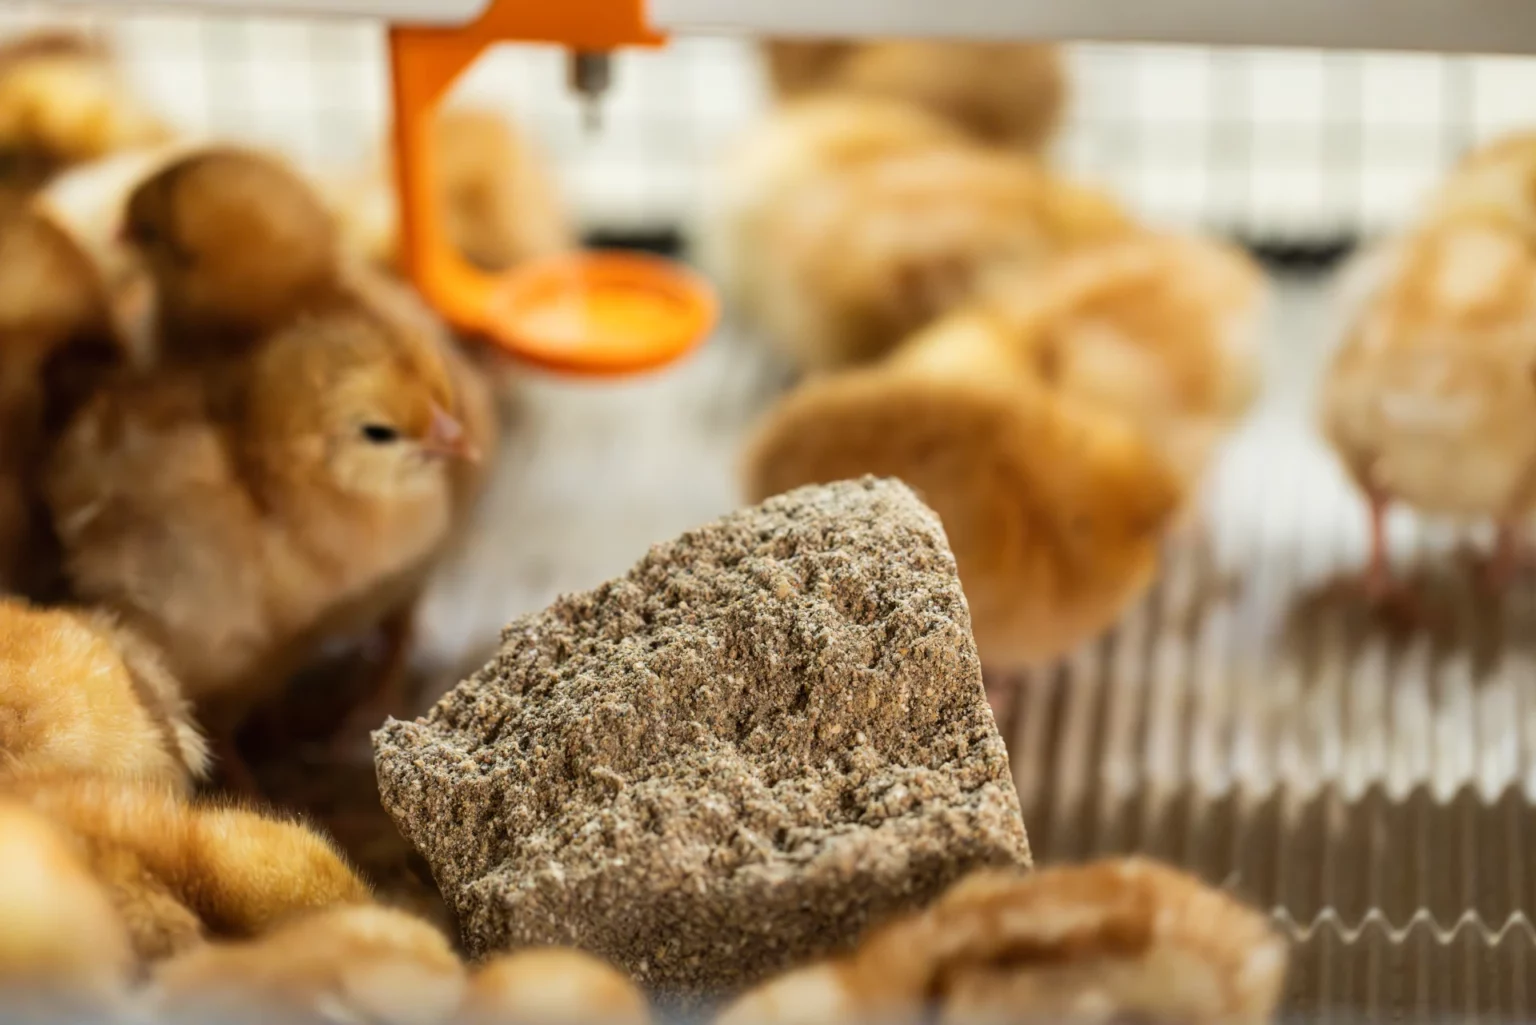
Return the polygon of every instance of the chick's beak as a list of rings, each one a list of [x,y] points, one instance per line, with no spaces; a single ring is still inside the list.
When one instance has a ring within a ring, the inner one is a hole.
[[[422,443],[423,449],[432,454],[448,458],[461,459],[470,462],[478,462],[482,456],[459,420],[434,404],[427,434]]]

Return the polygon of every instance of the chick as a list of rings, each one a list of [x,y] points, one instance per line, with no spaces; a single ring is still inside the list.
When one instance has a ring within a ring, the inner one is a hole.
[[[1322,429],[1369,504],[1371,545],[1366,580],[1370,593],[1382,600],[1402,597],[1390,572],[1384,526],[1388,504],[1401,501],[1424,513],[1462,520],[1492,519],[1498,527],[1498,541],[1485,578],[1490,586],[1502,587],[1517,565],[1517,528],[1536,504],[1536,304],[1536,254],[1523,230],[1481,212],[1430,223],[1414,233],[1394,256],[1383,283],[1351,327],[1330,368],[1321,395]]]
[[[1522,131],[1503,136],[1466,154],[1430,197],[1424,222],[1473,221],[1488,219],[1504,223],[1528,237],[1536,237],[1536,196],[1531,185],[1536,179],[1536,132]]]
[[[999,330],[1050,387],[1128,418],[1156,445],[1192,493],[1215,448],[1252,403],[1258,384],[1258,328],[1267,293],[1263,272],[1241,250],[1200,238],[1148,235],[1068,258],[1051,270],[1002,282],[991,298]]]
[[[139,183],[128,198],[123,224],[124,237],[139,251],[154,281],[162,356],[172,364],[192,364],[243,352],[300,316],[355,304],[346,282],[339,229],[321,197],[304,179],[277,158],[244,149],[213,147],[182,154]]]
[[[580,951],[558,948],[528,950],[498,958],[480,967],[471,979],[467,998],[455,1020],[468,1025],[584,1025],[596,1022],[605,1025],[648,1025],[651,1017],[645,997],[629,979],[609,965]]]
[[[439,112],[434,128],[433,159],[446,237],[471,264],[488,271],[506,270],[526,260],[567,250],[576,244],[570,216],[541,153],[500,114],[479,108],[451,107]],[[389,160],[379,159],[367,173],[335,185],[333,203],[350,247],[376,265],[399,270],[399,230],[395,183]]]
[[[103,887],[93,878],[76,844],[45,817],[18,800],[0,796],[0,964],[0,999],[9,1020],[69,1020],[71,1016],[109,1013],[125,1007],[134,958],[127,932]]]
[[[979,292],[995,275],[1042,265],[1061,254],[1129,234],[1134,225],[1109,196],[1049,174],[1027,157],[992,150],[951,135],[946,126],[914,110],[884,101],[826,98],[785,106],[728,161],[718,209],[712,213],[711,258],[744,315],[799,366],[812,372],[865,362],[885,354],[916,329]]]
[[[60,776],[17,778],[4,783],[4,792],[28,804],[78,841],[92,875],[102,884],[129,933],[136,958],[152,963],[212,938],[242,939],[260,935],[299,915],[331,906],[369,902],[370,892],[329,842],[303,826],[235,808],[191,806],[174,787],[91,776]]]
[[[1127,420],[1041,386],[1030,368],[1002,343],[990,317],[971,311],[946,318],[913,340],[884,365],[811,380],[782,399],[759,426],[746,453],[745,489],[753,502],[804,484],[831,482],[871,474],[900,478],[916,489],[941,518],[954,553],[972,616],[974,636],[984,665],[1003,669],[1049,661],[1100,632],[1149,584],[1156,566],[1161,538],[1184,496],[1178,476]]]
[[[265,1023],[275,1021],[303,1023],[370,1022],[382,1025],[435,1025],[450,1022],[464,994],[465,969],[440,931],[405,913],[373,905],[323,911],[295,921],[249,942],[202,946],[161,964],[152,975],[147,1001],[157,1020],[175,1022]]]
[[[176,373],[121,384],[97,396],[69,427],[54,454],[44,486],[72,587],[82,599],[105,607],[165,651],[168,665],[199,709],[236,785],[250,786],[233,754],[232,733],[254,704],[274,694],[327,636],[364,630],[395,610],[447,539],[462,481],[452,463],[476,456],[438,341],[366,310],[351,310],[302,320],[265,344],[238,374]]]
[[[171,162],[197,150],[188,143],[169,143],[159,146],[129,150],[74,166],[56,176],[37,196],[34,204],[52,221],[62,227],[96,265],[111,298],[116,318],[136,367],[147,367],[154,361],[154,290],[143,259],[127,240],[124,228],[128,198],[139,184]]]
[[[791,972],[743,996],[716,1018],[716,1025],[825,1025],[853,1021],[957,1024],[961,1022],[1010,1023],[1150,1021],[1250,1025],[1271,1021],[1280,997],[1286,964],[1286,946],[1262,914],[1180,872],[1143,859],[1133,858],[1046,869],[1028,874],[990,869],[965,878],[925,911],[890,924],[867,936],[850,956]]]
[[[164,141],[170,135],[164,124],[137,101],[132,90],[127,88],[108,50],[96,40],[69,32],[43,31],[0,43],[0,197],[11,204],[26,199],[62,168],[122,150]]]
[[[92,263],[65,232],[45,216],[25,209],[0,216],[0,588],[43,598],[57,597],[60,586],[57,548],[41,505],[40,479],[49,450],[59,431],[85,399],[126,361],[126,351],[117,332],[105,287]]]
[[[856,44],[819,40],[774,40],[767,43],[770,76],[776,93],[785,99],[817,92],[834,92],[891,99],[911,103],[944,118],[984,142],[1036,153],[1048,144],[1061,121],[1068,90],[1064,66],[1057,47],[1042,44],[957,42],[925,40],[890,40]]]
[[[209,755],[179,688],[151,646],[99,613],[37,609],[13,599],[0,599],[0,778],[64,772],[148,780],[184,789],[207,773]]]

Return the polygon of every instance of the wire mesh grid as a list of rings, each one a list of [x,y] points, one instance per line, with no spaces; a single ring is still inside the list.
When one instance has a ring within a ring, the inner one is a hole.
[[[1069,48],[1075,98],[1058,155],[1073,170],[1116,188],[1149,216],[1264,240],[1309,242],[1372,235],[1397,224],[1448,162],[1476,140],[1525,125],[1536,115],[1536,59],[1116,45],[1080,45]],[[615,89],[604,104],[601,131],[584,132],[578,99],[566,89],[562,54],[554,48],[509,46],[487,56],[460,84],[461,96],[505,108],[544,145],[584,223],[605,230],[652,230],[686,225],[713,159],[766,108],[767,88],[750,40],[684,37],[660,52],[624,52],[617,60]],[[365,158],[387,126],[385,28],[367,21],[278,19],[192,14],[62,13],[46,3],[23,3],[0,12],[0,30],[66,20],[104,28],[116,40],[140,88],[187,131],[253,140],[280,148],[320,168],[344,167]]]

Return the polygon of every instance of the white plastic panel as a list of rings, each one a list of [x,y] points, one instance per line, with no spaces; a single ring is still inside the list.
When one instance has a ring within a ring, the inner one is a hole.
[[[142,4],[127,0],[113,0],[109,4],[99,0],[51,0],[59,6],[109,8],[115,11],[136,8],[193,8],[257,16],[310,15],[365,17],[404,23],[454,25],[466,23],[479,15],[489,4],[491,0],[152,0]],[[17,0],[0,0],[0,6],[13,3]],[[36,6],[35,0],[21,0],[29,6]],[[559,0],[530,0],[530,2],[559,2]]]
[[[661,30],[808,36],[943,36],[967,38],[1026,38],[1340,48],[1427,50],[1496,53],[1536,53],[1536,4],[1529,0],[650,0],[651,22]]]

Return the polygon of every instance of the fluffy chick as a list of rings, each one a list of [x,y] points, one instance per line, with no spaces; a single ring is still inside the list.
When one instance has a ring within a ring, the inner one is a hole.
[[[68,1020],[71,1014],[89,1015],[117,1010],[125,1004],[134,960],[127,932],[105,890],[91,874],[76,843],[41,814],[16,799],[0,796],[0,923],[0,999],[10,1020]]]
[[[583,1025],[594,1022],[606,1025],[649,1025],[650,1015],[647,1000],[630,979],[606,963],[580,951],[560,948],[527,950],[492,960],[479,968],[471,979],[468,995],[456,1019],[468,1025],[490,1025],[520,1023],[544,1025]]]
[[[993,150],[952,135],[946,126],[912,108],[877,100],[822,98],[789,105],[774,115],[727,163],[718,207],[712,214],[711,258],[743,313],[803,369],[820,370],[864,362],[885,354],[913,331],[975,294],[998,274],[1041,265],[1059,255],[1128,234],[1134,226],[1110,197],[1050,174],[1026,157]]]
[[[1267,292],[1263,272],[1240,250],[1207,239],[1151,234],[1070,257],[1050,270],[1002,283],[991,298],[998,328],[1049,387],[1129,418],[1155,445],[1193,491],[1217,444],[1250,406],[1258,387],[1258,328]]]
[[[1040,44],[891,40],[857,44],[820,40],[774,40],[766,43],[770,75],[776,93],[785,99],[816,92],[834,92],[886,98],[911,103],[944,118],[983,142],[1034,152],[1046,147],[1060,123],[1068,92],[1064,66],[1058,48]]]
[[[138,185],[172,161],[197,150],[188,143],[170,143],[159,146],[129,150],[79,164],[57,175],[36,197],[35,203],[51,220],[63,227],[99,268],[136,367],[150,366],[155,355],[153,286],[141,255],[127,239],[124,227],[128,198]]]
[[[1178,871],[1134,857],[1025,873],[985,871],[964,879],[927,910],[874,931],[850,956],[789,973],[745,995],[716,1018],[716,1025],[831,1024],[848,1021],[985,1023],[1156,1021],[1193,1023],[1262,1023],[1272,1019],[1280,996],[1286,961],[1286,946],[1260,913]]]
[[[13,202],[32,194],[57,172],[71,165],[125,149],[154,144],[167,138],[168,131],[161,121],[140,104],[122,79],[109,51],[98,41],[65,31],[43,31],[0,43],[0,195]]]
[[[328,635],[364,630],[397,606],[403,582],[414,582],[448,536],[460,481],[451,463],[475,455],[438,341],[361,310],[306,319],[269,341],[237,375],[178,373],[122,384],[97,396],[62,437],[50,467],[45,489],[74,591],[84,599],[107,608],[159,646],[231,764],[231,732],[254,704],[275,692]]]
[[[99,613],[33,608],[18,600],[0,599],[0,778],[64,772],[148,780],[184,789],[207,772],[209,754],[179,688],[151,646]]]
[[[1502,585],[1515,567],[1517,527],[1536,505],[1536,331],[1536,254],[1521,229],[1480,212],[1427,225],[1391,254],[1382,285],[1353,324],[1329,371],[1321,394],[1321,426],[1348,472],[1364,493],[1370,509],[1371,552],[1366,581],[1373,595],[1389,598],[1395,590],[1385,544],[1385,513],[1391,502],[1403,502],[1422,512],[1462,520],[1492,519],[1499,527],[1499,543],[1489,570],[1489,584]]]
[[[301,176],[277,158],[245,149],[215,147],[182,154],[139,183],[128,197],[122,232],[142,257],[154,282],[162,357],[174,364],[196,363],[241,352],[307,313],[317,313],[356,303],[347,286],[339,230],[323,199]]]
[[[528,259],[567,250],[575,244],[573,225],[543,155],[500,114],[477,108],[458,107],[441,110],[435,122],[433,155],[446,237],[469,262],[487,271],[505,270]],[[380,158],[366,174],[336,184],[333,202],[350,248],[380,267],[399,270],[399,223],[394,179],[389,161]]]
[[[913,487],[940,516],[955,555],[972,616],[974,634],[983,663],[1000,668],[1039,663],[1061,655],[1105,629],[1153,578],[1161,539],[1183,496],[1178,477],[1127,420],[1043,387],[1004,344],[987,316],[957,313],[926,331],[881,366],[811,380],[782,399],[759,426],[746,454],[745,489],[753,502],[804,484],[831,482],[871,474],[900,478]]]
[[[30,805],[79,842],[91,874],[102,884],[127,929],[135,955],[144,962],[157,961],[212,938],[242,939],[260,935],[296,916],[332,905],[366,903],[370,892],[329,842],[301,825],[234,808],[193,806],[174,787],[89,776],[49,776],[11,780],[4,785],[5,793]]]
[[[322,911],[300,919],[247,943],[206,945],[165,962],[155,970],[146,1000],[158,1020],[231,1023],[284,1021],[296,1024],[370,1021],[382,1025],[434,1025],[451,1021],[463,995],[466,972],[441,932],[408,914],[371,905]]]
[[[117,332],[105,286],[91,261],[62,229],[46,216],[24,209],[0,216],[0,588],[45,598],[55,596],[59,588],[57,552],[40,499],[40,478],[50,449],[59,431],[85,399],[127,360],[127,353]]]
[[[1471,151],[1462,158],[1432,195],[1427,205],[1424,223],[1439,223],[1490,220],[1507,224],[1527,237],[1536,238],[1536,132],[1522,131],[1501,137]]]

